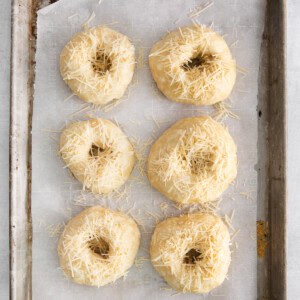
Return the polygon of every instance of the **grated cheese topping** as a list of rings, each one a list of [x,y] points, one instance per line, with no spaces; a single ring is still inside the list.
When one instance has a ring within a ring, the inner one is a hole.
[[[223,101],[222,101],[213,105],[214,110],[211,116],[217,121],[223,122],[224,121],[229,117],[233,119],[239,120],[240,119],[239,116],[230,110],[231,106],[230,104]]]
[[[213,5],[214,5],[214,1],[210,0],[202,4],[193,8],[193,10],[192,8],[188,14],[188,17],[192,19],[197,17],[207,9]]]
[[[90,285],[99,287],[112,282],[127,274],[128,270],[134,262],[135,257],[139,246],[140,237],[140,233],[137,226],[134,221],[123,213],[113,211],[99,206],[96,206],[85,210],[69,221],[61,236],[58,247],[58,253],[60,257],[61,266],[66,275],[76,282],[82,284]]]
[[[77,96],[81,98],[87,102],[91,102],[98,105],[104,105],[113,100],[121,98],[125,92],[128,85],[131,81],[133,74],[135,64],[134,47],[130,42],[126,36],[104,26],[88,28],[88,22],[95,16],[92,14],[85,26],[85,30],[77,34],[67,43],[62,52],[60,58],[60,71],[63,79]]]
[[[226,276],[230,262],[230,251],[229,247],[230,239],[229,233],[225,225],[219,217],[210,214],[196,213],[197,214],[184,215],[174,218],[170,218],[158,224],[152,237],[150,251],[152,264],[168,283],[174,288],[183,292],[206,293],[222,283]]]
[[[152,146],[148,160],[148,177],[152,185],[170,199],[182,204],[201,203],[217,199],[220,195],[236,177],[237,167],[236,146],[228,132],[224,127],[209,117],[195,117],[180,120],[168,129]]]
[[[198,105],[207,105],[216,103],[225,99],[229,96],[235,82],[236,74],[236,66],[235,62],[232,58],[230,51],[224,39],[212,30],[194,22],[193,26],[184,27],[170,33],[154,45],[151,51],[149,58],[150,69],[159,89],[170,99],[176,101],[186,103],[192,103]]]
[[[92,119],[87,121],[77,122],[70,125],[63,131],[60,141],[60,155],[72,173],[83,185],[83,190],[88,189],[97,194],[107,194],[116,190],[123,185],[129,176],[133,168],[135,159],[134,156],[134,151],[132,146],[122,131],[113,123],[104,119]]]

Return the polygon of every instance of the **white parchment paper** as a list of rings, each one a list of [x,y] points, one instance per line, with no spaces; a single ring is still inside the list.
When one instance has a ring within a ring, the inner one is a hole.
[[[37,27],[38,31],[36,61],[36,76],[33,121],[33,168],[32,197],[33,229],[33,299],[168,299],[177,292],[166,288],[166,284],[145,258],[149,258],[149,243],[156,219],[161,220],[181,212],[172,207],[173,203],[165,198],[150,186],[145,176],[141,178],[137,167],[126,186],[127,194],[119,199],[106,199],[102,197],[94,197],[80,191],[81,186],[69,173],[57,154],[59,135],[66,123],[87,119],[90,115],[116,120],[130,139],[137,141],[138,151],[155,139],[167,128],[176,121],[184,117],[201,115],[209,111],[209,108],[182,105],[168,100],[157,90],[148,68],[147,59],[151,46],[167,32],[192,22],[187,16],[190,10],[205,2],[190,0],[150,0],[146,1],[132,0],[104,0],[100,2],[93,0],[62,0],[39,11]],[[231,98],[233,112],[240,116],[240,120],[227,119],[225,123],[237,144],[239,163],[237,180],[224,194],[218,213],[222,215],[234,213],[232,235],[236,230],[240,230],[232,242],[232,261],[227,279],[221,286],[205,296],[187,294],[175,296],[185,299],[256,299],[256,255],[257,175],[255,168],[257,161],[257,102],[259,57],[265,5],[263,0],[214,0],[214,4],[196,18],[198,22],[208,25],[212,25],[214,29],[224,35],[238,64],[247,70],[247,75],[239,73]],[[140,226],[142,238],[137,264],[131,268],[125,280],[121,279],[114,284],[99,288],[77,285],[66,279],[60,269],[56,250],[60,225],[82,210],[82,205],[93,205],[100,204],[113,208],[125,210],[143,222],[144,226]],[[72,93],[59,75],[59,54],[72,35],[81,30],[81,26],[93,12],[95,16],[90,25],[105,24],[127,35],[136,47],[137,65],[133,81],[123,102],[108,112],[96,111],[75,96],[68,98]],[[147,155],[149,146],[143,152]]]

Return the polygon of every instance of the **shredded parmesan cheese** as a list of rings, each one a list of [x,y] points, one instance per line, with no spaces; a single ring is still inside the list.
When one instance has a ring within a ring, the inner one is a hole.
[[[230,93],[234,84],[236,71],[235,62],[232,58],[230,51],[226,43],[221,36],[211,30],[199,24],[195,21],[192,26],[181,28],[179,27],[177,32],[172,32],[154,45],[149,56],[149,62],[151,71],[158,86],[168,98],[180,102],[201,105],[213,104],[219,101],[226,99]]]
[[[71,277],[75,282],[99,287],[114,281],[121,277],[126,276],[129,267],[133,264],[139,245],[140,234],[136,225],[132,219],[121,213],[105,209],[99,206],[96,206],[85,210],[70,221],[67,225],[59,241],[58,250],[61,266],[67,276]]]
[[[225,225],[220,219],[213,215],[196,213],[198,214],[185,215],[175,218],[169,218],[158,225],[155,230],[151,243],[151,260],[153,265],[161,274],[169,284],[184,293],[188,292],[207,293],[213,288],[217,286],[225,279],[230,261],[229,238],[229,234]]]
[[[231,108],[230,104],[226,103],[225,104],[224,100],[213,105],[214,111],[211,116],[218,121],[220,121],[222,122],[228,118],[226,117],[228,117],[239,120],[240,119],[238,115],[234,113],[229,109]]]
[[[134,47],[126,36],[104,26],[99,26],[90,28],[89,24],[96,15],[92,13],[87,21],[83,24],[84,30],[73,37],[64,48],[60,57],[60,67],[62,78],[70,87],[76,95],[87,102],[97,104],[95,105],[103,106],[115,99],[120,99],[124,94],[128,85],[132,78],[135,64]]]
[[[140,67],[140,69],[144,67],[145,62],[143,61],[145,60],[144,56],[145,48],[141,47],[138,50],[138,60],[137,65],[139,69]]]
[[[134,152],[132,146],[120,128],[111,122],[105,119],[91,119],[91,120],[74,123],[67,127],[63,132],[61,136],[60,149],[60,154],[67,166],[77,179],[83,183],[83,190],[88,189],[97,194],[108,194],[115,191],[123,185],[129,176],[134,165]]]
[[[64,223],[50,224],[47,223],[43,220],[39,220],[39,226],[45,228],[45,229],[51,238],[55,238],[59,236],[61,233],[65,225]]]
[[[215,200],[228,185],[236,177],[236,147],[228,132],[219,124],[207,117],[199,117],[183,119],[170,128],[156,141],[151,150],[148,161],[148,177],[152,185],[172,200],[182,203],[202,203]]]
[[[95,15],[94,11],[93,11],[87,20],[87,21],[82,24],[82,27],[85,31],[89,29],[90,27],[90,22],[94,19],[96,15]]]
[[[192,19],[197,17],[203,12],[214,4],[214,1],[210,0],[212,1],[207,1],[204,3],[192,9],[191,10],[188,14],[188,17]]]

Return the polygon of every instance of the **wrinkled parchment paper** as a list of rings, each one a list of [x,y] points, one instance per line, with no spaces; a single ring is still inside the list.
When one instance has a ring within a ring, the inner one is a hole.
[[[139,151],[147,155],[151,142],[173,123],[184,117],[201,115],[211,111],[212,109],[179,104],[168,100],[157,90],[148,68],[147,59],[151,46],[167,32],[192,22],[187,16],[191,9],[203,5],[206,1],[182,0],[152,0],[146,1],[130,0],[126,1],[116,0],[62,0],[39,11],[37,27],[38,31],[36,61],[36,72],[33,126],[33,174],[32,197],[33,227],[33,299],[119,299],[168,299],[177,292],[170,290],[148,260],[150,239],[156,221],[164,219],[168,216],[181,214],[173,204],[150,186],[145,176],[140,176],[137,166],[121,195],[115,195],[109,199],[102,197],[94,197],[81,191],[81,185],[70,174],[57,154],[60,131],[70,122],[86,119],[90,116],[104,117],[118,122]],[[237,144],[239,162],[237,179],[223,195],[218,214],[231,216],[234,209],[232,236],[236,235],[232,242],[232,261],[228,275],[223,285],[204,296],[188,294],[174,296],[183,299],[256,299],[256,255],[257,175],[255,168],[257,161],[257,103],[259,56],[264,14],[264,0],[215,0],[213,4],[195,18],[198,22],[211,26],[225,37],[239,66],[246,69],[247,73],[239,73],[231,97],[232,111],[239,116],[240,120],[228,118],[224,121]],[[140,227],[142,235],[141,246],[137,258],[136,265],[131,268],[125,280],[120,279],[112,285],[99,288],[77,285],[66,279],[60,269],[56,250],[58,237],[63,223],[82,210],[84,205],[99,204],[128,212],[145,225]],[[121,103],[108,112],[96,111],[72,94],[70,90],[60,77],[59,70],[59,54],[72,35],[81,30],[81,25],[95,12],[95,17],[89,25],[104,24],[127,35],[136,47],[137,65],[134,77],[127,94]]]

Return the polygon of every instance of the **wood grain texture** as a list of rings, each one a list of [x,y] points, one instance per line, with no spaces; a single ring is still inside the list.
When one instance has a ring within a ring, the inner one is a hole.
[[[269,239],[270,243],[268,257],[268,285],[269,289],[268,294],[268,299],[286,299],[286,201],[287,197],[286,184],[286,108],[285,69],[286,59],[285,55],[286,41],[286,19],[285,21],[286,11],[285,0],[268,0],[267,5],[267,17],[268,27],[267,31],[268,47],[268,55],[269,59],[268,66],[268,95],[267,99],[268,109],[267,113],[268,127],[268,154],[269,158],[268,179],[268,217],[270,234]]]
[[[299,199],[300,187],[299,183],[300,181],[300,157],[299,155],[300,143],[299,118],[300,114],[300,103],[299,99],[300,91],[300,62],[299,58],[300,48],[300,20],[299,16],[300,12],[300,0],[287,0],[287,69],[287,86],[288,114],[287,118],[288,124],[288,136],[287,159],[287,176],[288,180],[287,185],[288,191],[287,216],[288,220],[287,225],[287,238],[288,242],[287,251],[287,299],[298,299],[300,292],[300,262],[299,258],[300,244],[299,231],[300,233],[300,203]]]

